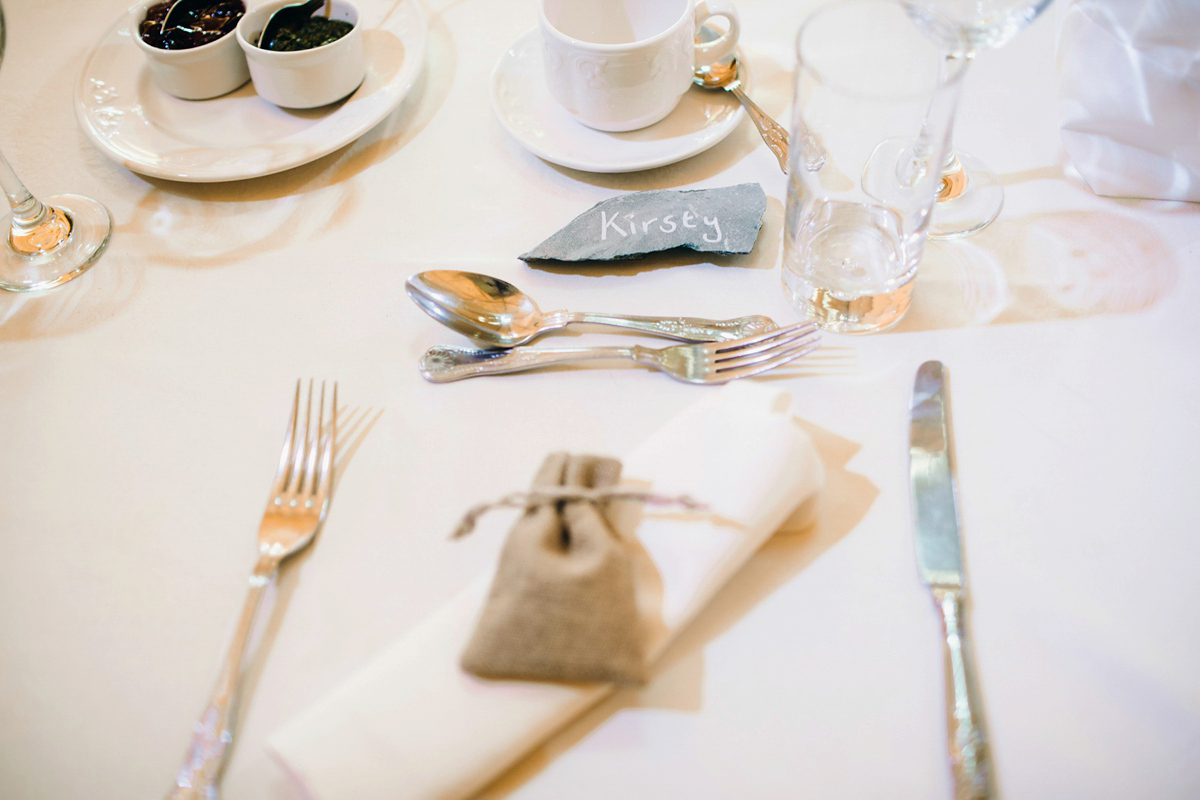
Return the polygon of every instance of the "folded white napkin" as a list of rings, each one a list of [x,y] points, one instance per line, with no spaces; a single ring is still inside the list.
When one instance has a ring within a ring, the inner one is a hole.
[[[1059,62],[1062,139],[1071,161],[1095,193],[1110,196],[1200,201],[1200,3],[1195,0],[1075,0],[1065,15],[1060,39]]]
[[[272,737],[268,747],[314,800],[454,800],[471,794],[576,716],[614,691],[611,685],[568,685],[479,679],[464,672],[458,664],[487,593],[488,580],[481,580]],[[791,419],[785,394],[743,382],[715,391],[674,418],[623,461],[623,477],[662,495],[688,494],[710,506],[711,516],[647,510],[636,533],[660,577],[662,623],[650,649],[656,658],[717,591],[794,511],[814,497],[823,482],[823,467],[809,436]]]

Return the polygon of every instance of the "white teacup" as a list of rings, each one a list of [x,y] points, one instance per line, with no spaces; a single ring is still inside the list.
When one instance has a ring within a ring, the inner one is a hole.
[[[539,20],[543,38],[543,59],[549,92],[575,119],[592,128],[607,131],[627,131],[646,127],[668,116],[691,85],[694,68],[726,59],[733,53],[740,30],[735,8],[726,0],[539,0]],[[700,43],[695,40],[702,24],[714,15],[727,19],[728,32],[715,41]]]

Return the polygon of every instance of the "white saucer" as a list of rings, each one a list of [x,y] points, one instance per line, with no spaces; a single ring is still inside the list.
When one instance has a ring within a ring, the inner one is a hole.
[[[637,171],[674,163],[711,148],[731,133],[746,115],[741,106],[729,93],[693,87],[687,91],[674,111],[662,121],[641,130],[613,133],[591,129],[576,121],[549,96],[542,65],[542,41],[540,32],[535,28],[520,37],[506,50],[491,75],[492,106],[504,128],[532,153],[554,164],[590,172],[609,173]]]
[[[368,64],[365,82],[346,100],[323,108],[301,111],[283,110],[259,98],[250,83],[223,97],[200,101],[181,100],[165,93],[152,82],[143,55],[136,49],[128,31],[133,10],[128,11],[110,27],[87,58],[75,90],[76,116],[84,132],[104,153],[131,170],[151,176],[187,182],[214,182],[251,178],[275,173],[315,160],[359,138],[394,110],[411,88],[425,59],[427,22],[416,0],[357,0],[362,12]]]

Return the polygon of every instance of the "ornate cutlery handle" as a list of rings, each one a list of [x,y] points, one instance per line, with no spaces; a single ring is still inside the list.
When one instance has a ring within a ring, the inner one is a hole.
[[[800,160],[806,170],[814,172],[820,170],[828,160],[828,154],[821,141],[806,124],[801,113],[797,112],[793,117],[796,139],[795,146]],[[763,113],[749,99],[739,87],[731,90],[746,107],[762,133],[762,128],[754,112]],[[783,158],[787,159],[787,148],[789,140],[784,132],[784,143]],[[769,123],[779,129],[775,122],[763,114]],[[764,131],[763,136],[770,148],[771,143]],[[778,157],[779,151],[771,147]],[[784,173],[789,172],[784,165]]]
[[[789,138],[786,130],[776,122],[751,100],[739,86],[733,86],[728,88],[746,109],[767,146],[775,155],[784,174],[788,173],[788,156]]]
[[[987,800],[992,797],[989,759],[986,738],[980,713],[980,705],[964,620],[962,595],[955,589],[934,589],[934,596],[942,615],[945,638],[949,742],[955,785],[955,800]]]
[[[629,358],[637,361],[646,349],[637,346],[629,347],[609,347],[542,349],[518,347],[508,350],[476,350],[445,346],[433,346],[424,353],[419,363],[422,376],[434,383],[448,382],[478,376],[507,373],[528,370],[543,366],[595,359]]]
[[[236,706],[241,680],[241,662],[264,589],[269,583],[272,572],[260,576],[257,570],[250,580],[250,585],[235,632],[225,654],[220,673],[208,705],[193,727],[193,735],[186,758],[177,775],[175,785],[167,795],[165,800],[216,800],[218,793],[218,783],[232,744],[235,727]]]
[[[597,324],[624,328],[688,342],[706,342],[729,341],[773,330],[778,327],[774,321],[767,317],[759,315],[748,316],[729,320],[715,320],[686,317],[663,318],[627,315],[578,312],[569,314],[565,322],[575,322]]]

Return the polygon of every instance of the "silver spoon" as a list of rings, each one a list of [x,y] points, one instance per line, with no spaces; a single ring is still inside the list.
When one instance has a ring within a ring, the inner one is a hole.
[[[739,74],[739,63],[736,53],[729,60],[695,68],[693,82],[702,88],[712,90],[723,90],[731,92],[746,109],[768,147],[776,156],[782,170],[786,174],[788,170],[788,157],[789,139],[787,131],[769,116],[748,97],[742,89]],[[797,119],[797,132],[800,138],[801,153],[805,168],[811,171],[819,170],[825,163],[827,156],[823,147],[801,119]]]
[[[175,0],[164,17],[160,27],[160,33],[164,35],[170,30],[179,27],[181,21],[187,12],[212,4],[213,0]]]
[[[286,5],[274,11],[268,19],[256,43],[259,48],[265,48],[265,44],[271,41],[280,30],[297,27],[312,16],[316,9],[322,5],[326,5],[326,12],[324,16],[328,17],[329,11],[327,0],[308,0],[304,2]]]
[[[562,311],[542,313],[534,301],[510,283],[494,277],[476,273],[448,270],[418,272],[407,280],[406,290],[411,299],[434,319],[486,347],[507,349],[527,343],[543,333],[562,328],[571,323],[585,323],[614,326],[688,342],[726,341],[776,329],[777,325],[767,317],[757,315],[722,321],[694,318],[663,318]]]
[[[164,35],[171,29],[178,27],[180,21],[185,13],[206,3],[211,2],[211,0],[176,0],[170,8],[164,17],[160,27],[160,33]]]

